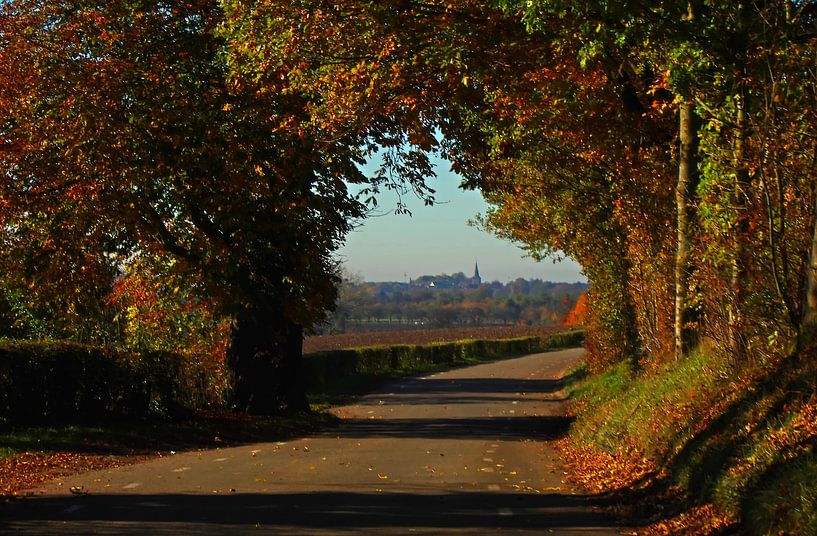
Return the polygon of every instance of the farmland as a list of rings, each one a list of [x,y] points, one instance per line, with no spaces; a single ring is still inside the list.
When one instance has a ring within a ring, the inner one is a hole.
[[[465,327],[373,332],[315,336],[307,337],[304,343],[304,353],[310,353],[320,351],[369,346],[407,344],[427,344],[437,342],[448,342],[466,339],[505,339],[521,337],[549,335],[564,330],[563,326],[526,326],[516,325],[509,326]]]

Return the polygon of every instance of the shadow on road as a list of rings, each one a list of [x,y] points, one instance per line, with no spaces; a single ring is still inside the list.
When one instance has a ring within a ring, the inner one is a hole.
[[[468,529],[492,532],[504,529],[578,529],[609,528],[615,526],[608,517],[587,510],[588,506],[600,505],[600,498],[552,494],[469,493],[438,494],[321,492],[316,493],[202,495],[106,495],[32,498],[0,506],[0,532],[23,534],[66,534],[86,532],[119,534],[136,533],[208,534],[223,531],[225,525],[241,529],[277,527],[290,533],[306,533],[319,528],[330,528],[338,533],[356,529],[375,531],[380,528]]]
[[[402,380],[392,387],[399,389],[394,393],[399,395],[408,394],[420,394],[424,396],[434,394],[440,395],[448,393],[457,394],[463,393],[492,394],[553,393],[565,388],[565,380],[484,378],[453,379],[417,378],[418,379]]]
[[[569,417],[559,416],[542,416],[538,417],[500,417],[420,419],[346,419],[336,428],[317,434],[317,436],[341,436],[347,438],[416,438],[439,439],[501,439],[505,440],[526,439],[540,440],[557,438],[566,433],[573,419]]]
[[[547,402],[561,402],[565,398],[553,398],[553,394],[564,388],[564,382],[560,380],[521,380],[488,378],[482,379],[435,379],[431,378],[402,381],[384,389],[378,394],[360,400],[357,404],[363,406],[379,405],[384,400],[391,404],[414,405],[439,405],[499,403],[510,403],[532,394],[547,395]]]

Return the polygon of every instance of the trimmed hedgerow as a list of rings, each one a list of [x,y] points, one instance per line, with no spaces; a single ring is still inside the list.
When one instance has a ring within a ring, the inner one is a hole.
[[[304,356],[304,372],[307,385],[314,386],[358,375],[377,376],[392,376],[399,373],[416,371],[437,365],[453,365],[488,359],[541,352],[554,349],[580,346],[584,340],[584,332],[576,330],[542,337],[529,337],[499,340],[468,340],[420,345],[406,345],[378,346],[318,352]]]
[[[0,424],[11,425],[89,423],[121,418],[139,419],[156,416],[170,416],[192,408],[208,406],[224,402],[214,399],[205,379],[198,377],[207,372],[190,366],[182,355],[161,351],[135,353],[109,348],[58,341],[0,341]],[[503,340],[472,340],[421,345],[402,345],[321,352],[304,356],[304,370],[307,386],[318,387],[343,379],[364,376],[368,378],[392,377],[432,368],[580,345],[583,339],[583,332],[574,331],[545,337],[532,337]]]
[[[177,410],[189,396],[178,388],[179,357],[169,353],[138,355],[122,352],[112,348],[97,347],[66,342],[40,341],[0,342],[0,423],[15,424],[76,423],[89,422],[121,417],[141,418],[153,415],[162,415]]]

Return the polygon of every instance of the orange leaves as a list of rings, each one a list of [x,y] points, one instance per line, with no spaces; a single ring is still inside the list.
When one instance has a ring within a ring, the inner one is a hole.
[[[28,452],[0,460],[0,497],[18,495],[25,490],[31,489],[48,481],[80,472],[119,466],[144,460],[146,456],[128,455],[93,454],[73,452],[44,453],[40,452]]]
[[[728,516],[718,511],[712,504],[696,505],[683,505],[681,497],[676,496],[677,490],[662,491],[661,485],[650,487],[659,480],[658,468],[635,450],[611,454],[587,448],[577,448],[567,439],[558,442],[557,446],[570,471],[569,479],[590,492],[600,494],[618,491],[621,503],[610,508],[622,517],[624,524],[633,523],[635,517],[641,527],[632,534],[647,536],[686,534],[700,536],[713,536],[734,525],[734,521]],[[632,494],[638,490],[648,490],[639,494]]]
[[[571,326],[583,325],[586,319],[588,303],[587,293],[583,293],[579,297],[575,305],[568,314],[562,321],[562,325]]]
[[[727,516],[721,513],[711,504],[691,506],[689,509],[664,519],[658,520],[639,530],[638,534],[646,536],[675,535],[715,536],[724,533],[729,529],[734,527],[734,522]]]
[[[595,493],[605,493],[623,490],[632,490],[649,485],[650,479],[655,475],[656,467],[652,462],[635,452],[627,453],[610,454],[587,448],[580,448],[573,445],[568,438],[557,442],[557,446],[570,471],[570,479],[583,487]]]

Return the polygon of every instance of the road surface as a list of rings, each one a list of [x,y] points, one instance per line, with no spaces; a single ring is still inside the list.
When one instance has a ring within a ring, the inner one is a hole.
[[[32,497],[0,506],[0,533],[41,534],[165,534],[184,535],[281,533],[286,534],[620,534],[612,522],[598,511],[593,498],[574,493],[564,481],[563,468],[549,441],[563,433],[569,423],[558,378],[581,358],[581,350],[565,350],[480,365],[393,383],[353,405],[332,410],[343,419],[339,426],[301,439],[171,455],[130,467],[86,473],[50,483]]]

